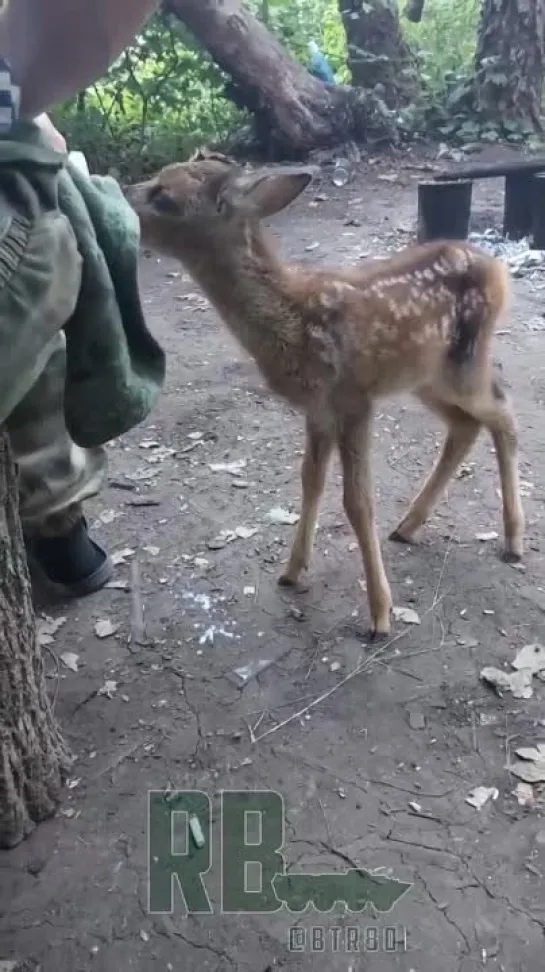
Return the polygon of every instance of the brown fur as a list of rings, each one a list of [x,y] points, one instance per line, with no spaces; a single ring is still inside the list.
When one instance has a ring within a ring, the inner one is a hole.
[[[383,564],[374,513],[370,454],[373,399],[409,391],[445,420],[449,429],[440,458],[391,538],[407,542],[430,515],[454,473],[474,443],[482,426],[490,430],[497,453],[502,488],[506,559],[517,560],[522,556],[524,519],[519,492],[516,425],[509,402],[491,377],[491,343],[496,324],[508,306],[509,280],[506,266],[465,243],[440,242],[409,248],[395,256],[359,268],[317,269],[282,261],[260,221],[284,208],[306,187],[312,175],[305,169],[243,170],[221,154],[200,151],[186,163],[166,167],[152,179],[129,190],[128,197],[140,218],[143,241],[182,261],[238,340],[255,360],[271,389],[306,414],[307,441],[302,473],[303,496],[302,511],[283,583],[293,584],[309,564],[319,504],[332,448],[339,447],[343,470],[345,511],[358,539],[364,563],[373,630],[385,635],[390,629],[391,594]]]

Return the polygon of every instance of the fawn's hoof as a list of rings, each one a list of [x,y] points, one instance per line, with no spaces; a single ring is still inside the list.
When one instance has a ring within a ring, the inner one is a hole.
[[[296,586],[297,581],[287,574],[283,574],[279,577],[277,582],[279,586],[284,587],[288,587],[292,588]]]
[[[370,628],[368,636],[370,641],[375,645],[379,644],[390,638],[391,632],[391,624],[393,611],[391,600],[388,608],[382,607],[376,618],[374,626]]]
[[[501,559],[503,563],[510,564],[516,564],[521,562],[522,558],[522,554],[515,551],[511,550],[504,549],[501,554]]]
[[[408,538],[403,535],[397,527],[395,530],[391,532],[389,536],[389,540],[398,543],[407,545],[407,544],[411,543],[411,538]]]

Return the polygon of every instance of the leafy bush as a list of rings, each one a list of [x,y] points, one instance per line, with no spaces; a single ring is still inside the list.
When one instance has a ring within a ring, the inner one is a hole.
[[[475,141],[496,142],[501,139],[513,142],[527,141],[532,144],[533,127],[508,121],[501,123],[479,115],[471,96],[471,88],[481,0],[459,0],[455,4],[448,0],[426,0],[421,24],[415,24],[403,19],[404,31],[415,57],[419,69],[420,95],[417,103],[404,113],[403,122],[407,131],[429,132],[445,139],[462,142]]]
[[[172,26],[156,15],[138,39],[111,68],[107,77],[55,111],[55,121],[71,145],[86,153],[92,171],[102,172],[114,169],[121,175],[130,179],[149,172],[173,159],[185,157],[197,146],[224,138],[241,120],[241,114],[222,93],[224,80],[219,70],[208,57],[202,53],[181,26]]]
[[[338,0],[250,0],[247,5],[252,12],[268,26],[296,59],[305,64],[308,60],[308,43],[313,39],[325,53],[340,83],[350,83],[350,78],[346,63],[346,40],[339,12]]]
[[[116,62],[102,81],[56,109],[54,115],[56,123],[71,145],[85,152],[92,170],[98,172],[114,171],[125,179],[137,178],[176,158],[184,158],[197,146],[221,141],[246,118],[223,93],[227,79],[178,21],[170,22],[156,14],[132,47]],[[250,0],[249,6],[267,25],[295,57],[305,64],[308,58],[308,42],[313,38],[325,50],[340,82],[350,82],[346,62],[346,43],[336,0]]]
[[[403,28],[416,62],[420,87],[419,97],[414,105],[404,112],[403,123],[408,131],[429,131],[447,137],[460,132],[461,137],[476,138],[479,132],[479,125],[469,122],[467,130],[463,128],[467,121],[467,108],[462,107],[465,93],[472,78],[480,4],[480,0],[460,0],[455,5],[447,0],[427,0],[421,21],[418,25],[403,19]]]
[[[218,143],[247,119],[224,94],[226,78],[180,23],[156,15],[132,47],[120,58],[102,81],[55,111],[55,120],[71,146],[84,150],[94,171],[114,170],[123,178],[137,178],[176,158],[183,158],[198,145]],[[422,22],[414,25],[403,16],[403,0],[399,0],[402,27],[415,58],[420,90],[415,102],[398,119],[407,135],[425,131],[446,139],[473,140],[479,137],[492,141],[506,135],[512,142],[523,138],[524,132],[509,124],[501,132],[477,117],[466,96],[472,73],[480,0],[426,0]],[[299,61],[308,62],[308,42],[314,39],[327,55],[340,83],[350,83],[346,54],[346,40],[339,12],[339,0],[247,0],[248,5]]]
[[[456,4],[449,0],[427,0],[420,24],[414,24],[402,17],[404,33],[417,59],[419,66],[419,76],[422,84],[423,96],[442,103],[451,95],[454,78],[461,82],[470,76],[475,52],[477,28],[480,9],[480,0],[457,0]]]

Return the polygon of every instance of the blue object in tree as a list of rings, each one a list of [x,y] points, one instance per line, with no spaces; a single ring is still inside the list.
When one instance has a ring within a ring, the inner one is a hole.
[[[309,42],[310,61],[308,69],[310,73],[324,82],[333,85],[336,83],[333,71],[327,59],[314,41]]]

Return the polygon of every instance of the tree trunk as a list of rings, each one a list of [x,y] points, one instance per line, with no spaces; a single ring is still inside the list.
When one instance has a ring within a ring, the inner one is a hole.
[[[541,128],[540,118],[544,63],[544,31],[545,27],[544,0],[484,0],[482,9],[475,62],[476,79],[475,88],[476,105],[484,116],[499,123],[507,121],[529,124],[537,129]]]
[[[70,762],[68,754],[51,710],[46,688],[41,653],[37,640],[29,577],[18,510],[18,485],[6,431],[0,427],[0,848],[14,847],[31,832],[35,824],[53,814],[57,806],[62,786],[62,777]]]
[[[353,84],[360,87],[379,90],[389,108],[394,109],[410,101],[414,92],[414,72],[410,50],[402,35],[397,0],[337,0],[345,30],[348,48],[348,61]]]
[[[423,15],[425,0],[407,0],[407,2],[404,10],[404,14],[408,20],[414,23],[420,23]]]
[[[267,141],[278,156],[302,157],[315,148],[336,146],[352,139],[364,139],[368,135],[391,139],[393,127],[389,112],[374,94],[340,86],[330,86],[311,76],[305,67],[293,59],[266,27],[236,0],[166,0],[163,9],[179,18],[232,81],[225,90],[238,106],[247,108],[256,120],[260,141]]]

